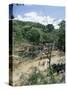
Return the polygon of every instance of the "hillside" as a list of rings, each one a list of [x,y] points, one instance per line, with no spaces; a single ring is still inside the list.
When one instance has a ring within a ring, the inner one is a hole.
[[[10,20],[9,23],[9,27],[12,23],[12,28],[9,29],[11,30],[10,37],[11,35],[10,44],[10,48],[9,46],[10,53],[11,51],[12,48],[12,54],[11,52],[10,55],[10,62],[9,60],[10,68],[10,73],[12,72],[13,74],[13,76],[10,75],[10,83],[15,86],[20,85],[24,85],[41,84],[46,84],[57,83],[61,83],[65,82],[65,51],[65,22],[63,21],[59,24],[60,28],[58,29],[54,29],[54,26],[51,24],[49,24],[45,26],[41,24],[37,23],[30,22],[26,22],[14,20]],[[11,79],[11,76],[13,78],[13,82]],[[12,42],[11,40],[12,38]]]
[[[13,34],[14,35],[13,37],[16,42],[25,42],[26,41],[26,42],[30,42],[31,43],[32,41],[30,41],[30,37],[28,37],[28,35],[30,32],[31,34],[35,34],[38,33],[40,35],[43,34],[43,31],[44,31],[45,27],[45,26],[38,23],[33,23],[33,22],[23,22],[23,21],[17,21],[17,20],[14,20],[12,21],[12,25],[13,25]],[[35,33],[35,31],[37,32]],[[33,33],[31,33],[32,31]],[[40,38],[40,36],[39,37]],[[11,22],[11,21],[10,22]],[[34,32],[33,32],[34,31]],[[36,35],[37,36],[37,35]],[[34,37],[33,38],[34,38]],[[36,37],[35,38],[36,38]]]

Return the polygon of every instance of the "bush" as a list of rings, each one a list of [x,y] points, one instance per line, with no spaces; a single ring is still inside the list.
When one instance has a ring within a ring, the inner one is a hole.
[[[42,83],[47,84],[47,80],[45,79],[43,74],[41,74],[43,73],[36,69],[38,68],[35,67],[32,73],[29,77],[28,82],[28,84],[32,85],[37,84],[44,84]]]
[[[45,73],[47,73],[45,76],[44,72],[39,71],[36,67],[34,69],[30,75],[28,80],[27,85],[41,84],[49,84],[60,83],[64,82],[63,79],[63,77],[60,77],[60,74],[55,73],[53,70],[52,66],[50,66]]]

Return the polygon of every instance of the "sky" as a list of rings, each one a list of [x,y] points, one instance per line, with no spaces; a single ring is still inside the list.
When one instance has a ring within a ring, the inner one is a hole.
[[[44,24],[42,25],[53,24],[55,28],[59,28],[58,24],[63,20],[65,20],[65,7],[58,6],[54,6],[40,5],[25,5],[27,4],[23,5],[19,5],[13,4],[13,9],[12,7],[13,10],[11,10],[11,7],[9,7],[9,15],[11,15],[12,11],[13,11],[13,15],[15,18],[13,19],[23,21],[29,21]]]

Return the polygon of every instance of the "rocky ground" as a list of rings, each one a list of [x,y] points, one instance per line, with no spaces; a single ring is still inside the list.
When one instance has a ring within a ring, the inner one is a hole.
[[[29,78],[29,76],[31,73],[34,67],[35,69],[35,67],[39,69],[38,70],[42,72],[42,73],[46,73],[46,71],[49,65],[48,64],[48,59],[46,58],[41,58],[43,59],[39,58],[42,56],[40,55],[36,58],[32,60],[27,58],[24,59],[14,55],[13,58],[14,56],[13,61],[13,72],[12,70],[13,76],[13,84],[14,86],[25,85],[26,81],[27,83],[27,78]],[[61,53],[58,51],[54,51],[52,52],[51,65],[56,64],[65,64],[65,55],[64,57],[63,53]],[[61,78],[63,74],[60,74]]]

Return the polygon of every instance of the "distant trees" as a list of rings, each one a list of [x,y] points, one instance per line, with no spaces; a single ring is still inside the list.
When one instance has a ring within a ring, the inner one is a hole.
[[[46,25],[46,28],[47,32],[51,32],[55,29],[54,28],[53,24],[50,24]]]
[[[38,23],[26,22],[16,21],[18,20],[14,21],[16,20],[13,20],[13,31],[14,35],[13,33],[14,36],[13,36],[16,41],[19,42],[21,39],[21,43],[23,43],[23,40],[30,42],[28,43],[33,43],[34,45],[43,44],[43,46],[46,42],[55,43],[56,47],[61,50],[65,51],[65,21],[62,21],[59,25],[59,29],[54,29],[54,28],[53,24],[49,24],[45,26]]]

